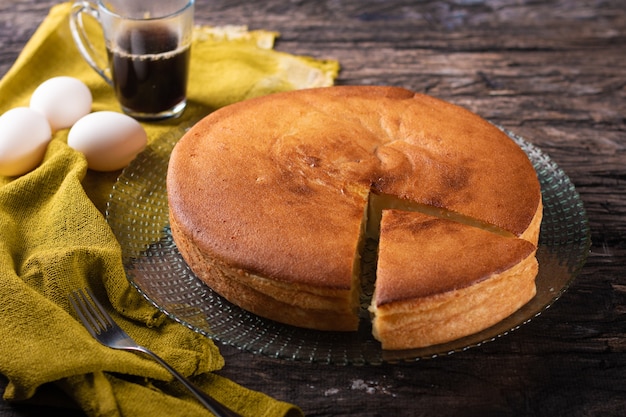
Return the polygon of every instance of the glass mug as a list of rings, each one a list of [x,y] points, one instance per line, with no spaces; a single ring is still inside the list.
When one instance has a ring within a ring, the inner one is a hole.
[[[194,0],[97,0],[96,5],[85,1],[74,3],[70,17],[71,33],[81,54],[88,64],[114,89],[117,99],[125,113],[140,120],[155,120],[179,116],[183,112],[186,105],[186,94],[193,26]],[[98,54],[88,38],[83,21],[84,14],[96,19],[102,28],[107,53],[108,65],[97,64],[104,61]]]

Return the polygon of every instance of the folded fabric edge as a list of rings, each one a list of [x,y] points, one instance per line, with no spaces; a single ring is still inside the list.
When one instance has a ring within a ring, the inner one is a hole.
[[[234,25],[214,26],[196,25],[194,28],[194,41],[203,42],[217,42],[232,41],[248,43],[262,49],[273,49],[275,39],[279,36],[278,32],[263,30],[256,30],[250,31],[246,25]]]
[[[132,380],[105,372],[97,372],[92,374],[78,375],[57,381],[55,385],[64,392],[81,408],[91,415],[119,416],[123,415],[148,416],[170,412],[174,412],[189,416],[206,416],[206,411],[188,391],[177,381],[166,383],[147,380]],[[294,405],[271,397],[263,393],[245,388],[230,380],[215,374],[205,374],[194,378],[194,382],[203,390],[220,402],[243,417],[303,417],[302,409]]]

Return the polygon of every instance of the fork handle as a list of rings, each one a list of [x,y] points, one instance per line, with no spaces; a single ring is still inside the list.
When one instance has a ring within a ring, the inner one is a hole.
[[[213,398],[202,391],[188,379],[177,371],[166,362],[153,352],[146,348],[141,347],[135,350],[137,350],[150,356],[165,368],[176,378],[210,411],[217,417],[241,417],[241,416],[233,412]]]

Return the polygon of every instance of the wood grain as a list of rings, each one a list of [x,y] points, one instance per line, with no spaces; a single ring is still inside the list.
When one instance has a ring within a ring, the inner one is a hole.
[[[460,104],[511,130],[540,147],[568,174],[582,197],[589,219],[593,244],[585,268],[566,294],[541,316],[506,337],[465,352],[431,360],[373,367],[338,367],[277,360],[250,354],[225,345],[222,349],[227,365],[220,373],[248,387],[301,406],[307,416],[508,416],[622,416],[626,401],[626,51],[626,9],[622,0],[487,0],[409,1],[303,0],[262,2],[214,0],[197,4],[196,21],[214,25],[233,24],[275,30],[281,34],[275,48],[292,53],[339,60],[342,66],[338,84],[383,84],[403,86]],[[49,0],[0,1],[0,74],[5,74],[54,1]],[[41,408],[0,406],[0,416],[40,415]]]

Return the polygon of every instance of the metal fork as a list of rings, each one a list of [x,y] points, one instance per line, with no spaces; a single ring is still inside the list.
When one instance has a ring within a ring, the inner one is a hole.
[[[102,344],[111,348],[139,352],[149,355],[170,372],[175,377],[210,411],[217,417],[240,417],[226,408],[214,399],[203,392],[185,377],[178,372],[162,359],[150,350],[136,343],[112,318],[106,311],[90,290],[74,290],[69,296],[69,301],[82,323],[93,337]]]

